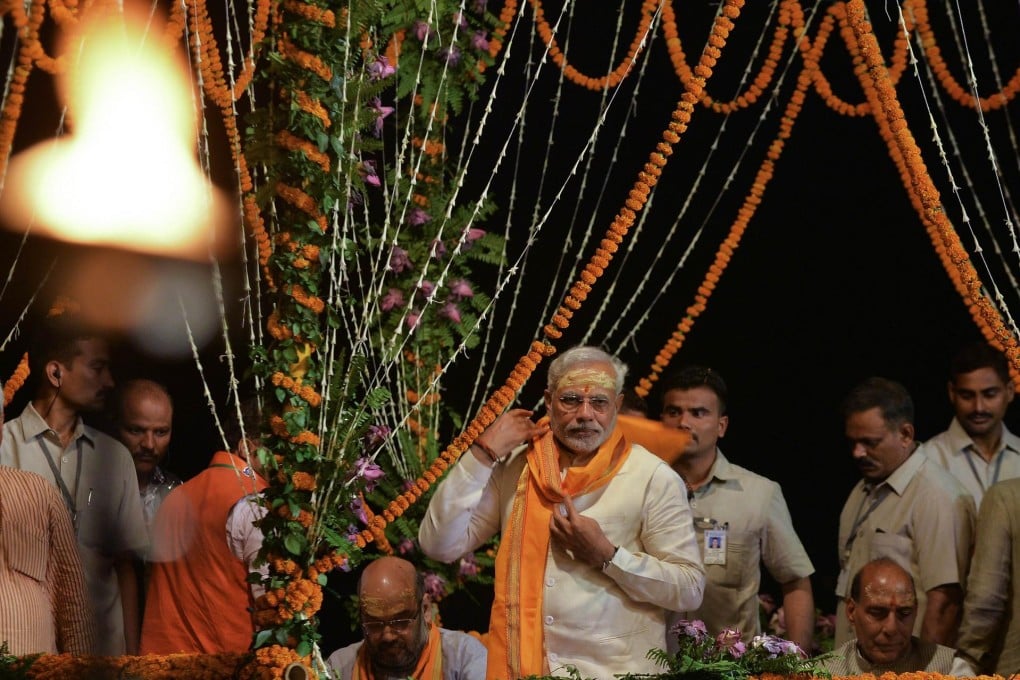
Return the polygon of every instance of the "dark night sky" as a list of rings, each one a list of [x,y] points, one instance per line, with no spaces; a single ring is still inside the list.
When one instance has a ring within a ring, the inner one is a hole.
[[[872,374],[901,380],[915,396],[918,434],[924,439],[944,429],[951,417],[945,393],[946,366],[957,346],[980,335],[937,259],[871,118],[847,118],[830,111],[813,92],[809,96],[762,204],[703,315],[697,321],[675,362],[708,364],[721,372],[730,386],[730,431],[721,446],[730,459],[781,482],[798,530],[817,568],[814,584],[818,605],[832,611],[836,564],[835,535],[839,508],[858,476],[844,447],[837,404],[854,383]],[[762,110],[760,106],[730,117],[716,163],[677,239],[666,244],[664,233],[687,194],[722,118],[700,108],[665,172],[645,232],[623,274],[619,290],[631,291],[656,250],[665,250],[662,264],[649,273],[657,291],[714,199]],[[693,256],[654,310],[650,321],[620,355],[640,377],[681,317],[733,218],[776,127],[775,112],[748,153],[746,166],[721,202]],[[653,44],[650,63],[620,157],[611,168],[606,145],[594,160],[592,185],[611,178],[595,220],[597,235],[604,231],[669,117],[680,91],[660,36]],[[563,89],[554,147],[544,144],[556,74],[548,67],[528,106],[527,142],[519,159],[525,174],[518,191],[532,183],[547,154],[551,170],[543,201],[558,187],[591,124],[600,97],[568,84]],[[119,355],[118,373],[151,373],[167,382],[176,396],[178,414],[170,466],[187,475],[205,466],[212,430],[191,359],[157,360],[128,340]],[[574,203],[565,200],[554,210],[529,259],[519,311],[507,330],[509,360],[521,355],[543,322],[537,315],[550,287],[559,252],[575,252],[564,241]],[[0,329],[6,334],[56,250],[62,254],[47,296],[74,265],[80,249],[31,238],[8,294],[0,302]],[[995,230],[1002,232],[1002,210],[972,114],[952,102],[948,105]],[[731,92],[764,15],[763,3],[751,3],[731,41],[736,53],[725,53],[710,93]],[[579,18],[570,39],[583,50],[575,63],[589,72],[604,64],[615,14],[601,9],[598,17]],[[1015,36],[1020,20],[1016,4],[990,3],[993,39],[1006,75],[1015,72],[1020,54]],[[862,98],[838,33],[831,38],[822,66],[838,92],[854,103]],[[517,109],[521,82],[511,76],[498,97],[491,136],[481,152],[493,154]],[[709,28],[711,3],[680,3],[678,12],[689,60]],[[987,115],[1010,189],[1020,191],[1016,151],[1003,143],[1006,114],[1018,120],[1015,100],[1008,110]],[[478,367],[477,352],[457,364],[445,395],[454,404],[467,398],[460,387],[480,371],[501,383],[510,365]],[[930,140],[915,81],[906,79],[899,89],[916,138],[928,148]],[[212,342],[203,348],[211,381],[222,391],[221,343]],[[605,137],[616,138],[620,115],[633,92],[625,83],[611,113]],[[559,345],[563,349],[577,342],[594,309],[590,301]],[[871,2],[872,15],[887,52],[892,30],[881,2]],[[527,216],[515,214],[508,252],[514,257],[524,242]],[[0,375],[7,376],[25,348],[20,339],[0,356]],[[955,225],[960,212],[946,195],[943,177],[929,151],[925,154]],[[0,266],[9,267],[18,237],[0,232]],[[520,403],[534,404],[542,388],[538,375],[526,388]],[[506,201],[509,181],[504,171],[492,189],[498,204]],[[780,111],[796,77],[797,60],[779,98]],[[521,41],[510,74],[522,73],[525,48]],[[586,193],[579,220],[587,221],[595,200]],[[232,264],[225,265],[229,300],[236,286]],[[976,56],[982,54],[984,41],[975,33],[970,40]],[[619,309],[631,293],[616,293],[612,309]],[[605,296],[605,282],[599,282],[590,300]],[[1020,421],[1014,410],[1006,420],[1016,432]],[[938,38],[950,53],[951,37],[943,31]],[[605,325],[591,339],[605,341]],[[536,199],[525,192],[526,211]],[[582,2],[577,14],[595,11]],[[651,304],[647,291],[637,307]],[[947,56],[958,78],[963,71]],[[995,281],[1009,289],[1000,273]],[[1015,292],[1005,292],[1015,307]]]

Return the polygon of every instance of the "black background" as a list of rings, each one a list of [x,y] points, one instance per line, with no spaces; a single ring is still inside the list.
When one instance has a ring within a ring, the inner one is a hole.
[[[950,283],[909,200],[872,118],[838,116],[811,91],[762,202],[739,248],[674,363],[704,363],[722,372],[730,387],[730,430],[720,446],[731,460],[778,481],[817,571],[813,580],[816,602],[824,611],[834,611],[835,537],[839,508],[858,476],[843,442],[838,402],[855,383],[872,374],[901,380],[915,397],[920,440],[944,430],[951,417],[945,390],[947,363],[961,343],[981,336]],[[509,221],[508,257],[513,261],[524,247],[534,204],[551,211],[527,258],[517,312],[510,316],[507,296],[496,310],[496,335],[506,333],[506,350],[496,366],[477,349],[458,361],[444,387],[447,402],[466,413],[478,405],[468,399],[477,374],[498,385],[549,317],[540,316],[549,291],[561,291],[565,275],[552,278],[566,252],[565,272],[575,272],[574,256],[590,256],[593,245],[581,252],[578,234],[568,238],[567,225],[593,223],[596,239],[604,232],[666,124],[681,91],[660,35],[650,44],[648,69],[635,96],[632,78],[621,86],[602,133],[585,194],[568,172],[593,125],[601,96],[568,83],[557,93],[557,70],[547,63],[527,103],[525,145],[513,145],[490,190],[502,212],[485,228],[503,230],[514,162],[519,169],[517,205]],[[796,59],[729,192],[721,188],[763,111],[761,104],[730,116],[704,183],[673,242],[664,235],[688,193],[724,118],[700,107],[664,173],[643,231],[624,267],[621,253],[557,346],[562,349],[581,341],[600,301],[607,298],[609,319],[634,295],[637,310],[651,309],[650,321],[621,349],[619,334],[607,338],[607,322],[594,326],[590,340],[615,350],[641,377],[693,299],[694,292],[732,221],[768,144],[802,62]],[[116,376],[149,375],[167,383],[176,401],[174,441],[168,467],[186,477],[203,468],[217,442],[197,372],[190,356],[156,357],[127,335],[117,344]],[[0,304],[0,327],[6,335],[56,254],[57,264],[32,313],[40,313],[95,250],[31,236]],[[536,68],[542,51],[526,46],[531,14],[526,13],[464,196],[476,196],[523,101],[524,72]],[[1004,225],[1005,215],[975,115],[952,101],[945,106],[1010,269],[1018,269]],[[570,60],[587,74],[606,69],[618,11],[591,1],[578,4],[570,31]],[[707,89],[716,98],[729,99],[767,17],[767,3],[749,2]],[[897,89],[951,220],[974,252],[932,145],[919,84],[908,74]],[[986,3],[994,48],[1007,79],[1020,64],[1016,38],[1020,20],[1015,3]],[[56,118],[49,82],[33,75],[28,99],[34,103],[15,140],[18,150],[52,133]],[[1008,142],[1007,119],[1018,125],[1016,102],[986,116],[1008,189],[1019,191],[1017,151]],[[832,35],[822,65],[836,92],[853,103],[863,98],[839,33]],[[716,4],[678,2],[680,34],[692,63],[706,36]],[[221,262],[235,353],[244,356],[248,333],[239,320],[240,263],[228,254]],[[214,399],[221,405],[226,394],[224,344],[214,337],[200,348]],[[965,6],[963,19],[983,95],[993,90],[984,61],[987,49],[974,8]],[[939,43],[955,77],[964,78],[942,8],[932,8]],[[869,8],[886,55],[895,29],[893,4],[870,2]],[[485,625],[474,604],[462,596],[446,606],[449,621]],[[335,603],[326,603],[324,650],[346,638]],[[1011,310],[1017,298],[983,231],[978,235]],[[707,225],[699,244],[668,290],[663,284],[703,219]],[[0,356],[0,375],[7,377],[27,346],[23,333]],[[21,234],[0,231],[0,267],[13,264]],[[626,3],[621,32],[627,43],[636,25],[637,3]],[[614,163],[611,152],[631,100],[637,105]],[[537,403],[544,373],[541,369],[522,394],[521,405]],[[130,297],[134,279],[115,281],[112,290]],[[206,281],[209,267],[193,263],[189,276]],[[494,276],[479,271],[477,285],[492,291]],[[17,415],[29,392],[24,389],[8,412]],[[173,301],[156,303],[160,314],[175,315]],[[560,4],[545,5],[546,17],[554,21]],[[605,179],[607,188],[600,202],[592,191]],[[964,191],[968,214],[976,218],[969,189]],[[537,181],[547,160],[549,170],[541,192]],[[342,591],[351,585],[342,576],[330,582]],[[620,275],[613,294],[607,297],[609,277]],[[565,198],[550,204],[562,183]],[[482,108],[476,104],[469,119],[478,120]],[[559,116],[550,115],[558,94]],[[647,274],[644,293],[634,292]],[[936,111],[940,133],[948,129]],[[552,126],[555,144],[545,141]],[[111,276],[124,268],[107,266]],[[146,260],[156,270],[163,262]]]

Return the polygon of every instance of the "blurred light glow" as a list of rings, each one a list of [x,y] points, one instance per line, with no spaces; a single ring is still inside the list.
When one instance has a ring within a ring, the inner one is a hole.
[[[72,63],[62,89],[70,111],[72,134],[36,146],[13,158],[4,199],[6,220],[21,227],[31,222],[46,233],[61,240],[106,245],[177,256],[199,256],[212,239],[212,229],[226,215],[225,201],[201,172],[195,160],[196,125],[190,81],[177,59],[154,38],[143,38],[143,28],[119,17],[108,17],[85,28],[73,53],[80,57]]]

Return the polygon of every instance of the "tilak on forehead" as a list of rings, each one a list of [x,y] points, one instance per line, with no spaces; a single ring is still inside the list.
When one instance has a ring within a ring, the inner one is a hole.
[[[602,387],[615,391],[616,387],[616,381],[613,375],[606,371],[598,368],[586,367],[572,370],[564,374],[557,383],[556,389],[596,387]]]
[[[863,589],[865,595],[871,598],[879,598],[896,597],[900,599],[903,605],[914,605],[916,596],[915,593],[909,582],[899,581],[890,582],[883,579],[875,582],[867,583]]]
[[[384,594],[371,594],[363,592],[360,596],[360,605],[363,612],[368,615],[376,617],[389,615],[397,611],[404,611],[416,608],[414,587],[409,587],[395,592],[388,592]]]

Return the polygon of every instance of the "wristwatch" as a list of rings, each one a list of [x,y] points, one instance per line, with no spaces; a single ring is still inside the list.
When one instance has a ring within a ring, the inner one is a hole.
[[[608,559],[605,560],[602,564],[602,571],[604,572],[608,569],[619,549],[619,546],[614,546],[613,552]]]

